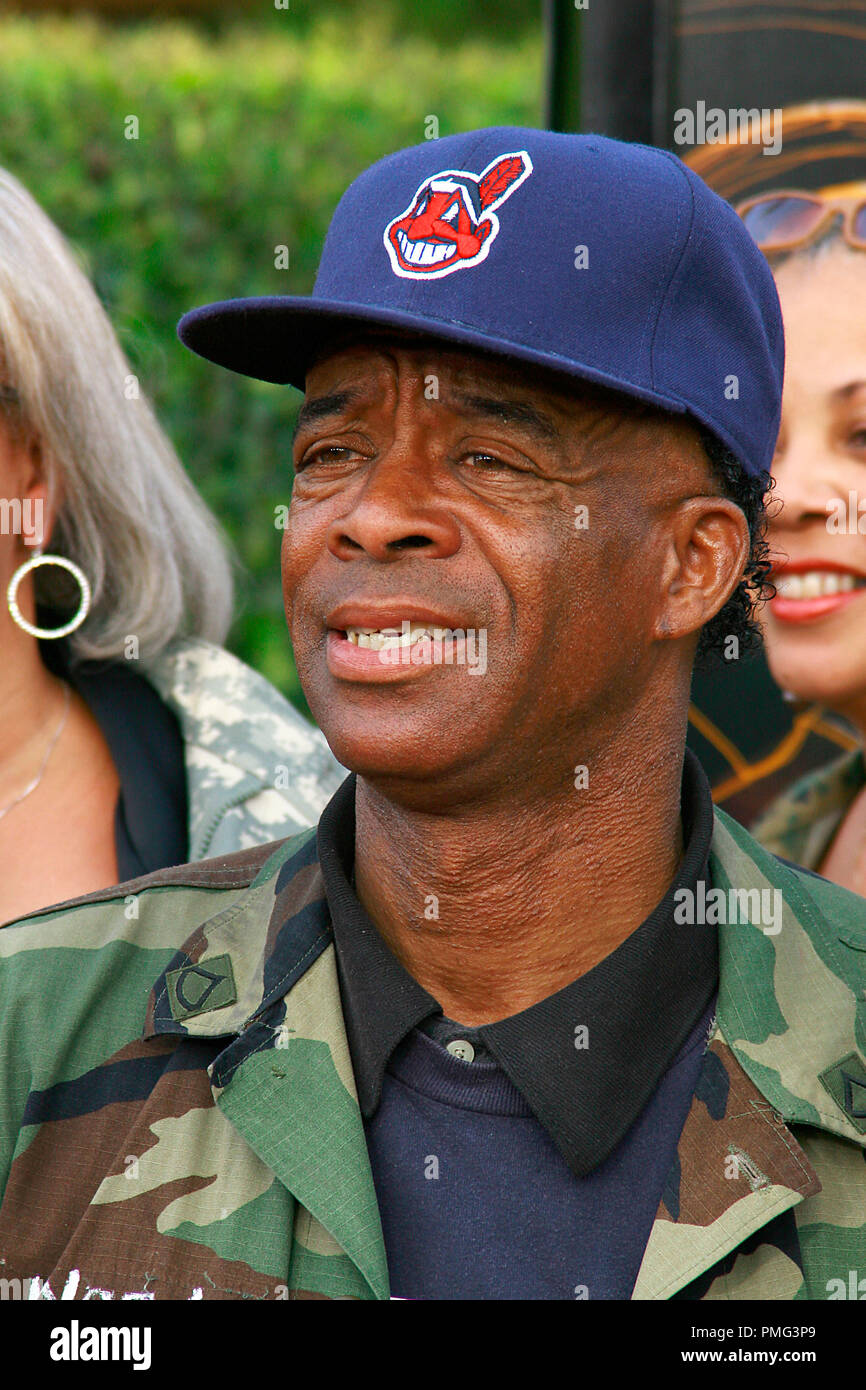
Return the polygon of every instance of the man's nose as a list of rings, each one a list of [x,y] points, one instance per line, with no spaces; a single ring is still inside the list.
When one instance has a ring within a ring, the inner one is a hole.
[[[349,560],[364,555],[383,562],[397,561],[407,551],[421,552],[427,558],[445,559],[459,549],[461,536],[459,524],[442,495],[437,493],[431,464],[419,457],[417,450],[405,447],[394,447],[374,462],[361,490],[356,494],[348,511],[331,524],[327,540],[328,548],[340,560]]]

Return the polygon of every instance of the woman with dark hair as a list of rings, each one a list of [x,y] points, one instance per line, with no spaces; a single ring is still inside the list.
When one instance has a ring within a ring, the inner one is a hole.
[[[770,670],[788,699],[820,706],[841,717],[856,734],[859,745],[843,757],[808,774],[769,805],[751,830],[768,848],[863,895],[866,891],[866,594],[866,262],[866,181],[829,182],[834,175],[866,165],[866,103],[818,103],[784,112],[786,175],[791,184],[756,192],[755,184],[768,176],[759,146],[725,145],[691,156],[689,163],[732,201],[774,270],[785,326],[786,364],[782,420],[772,471],[774,482],[768,529],[775,593],[761,613]],[[796,186],[797,174],[807,176],[817,187]]]
[[[821,704],[844,718],[858,733],[861,746],[840,760],[809,775],[769,807],[753,830],[766,845],[859,893],[866,894],[866,768],[862,752],[866,733],[866,317],[866,186],[866,182],[809,193],[793,191],[750,200],[740,211],[773,265],[785,323],[787,354],[782,423],[773,468],[777,505],[771,508],[770,539],[775,561],[771,577],[777,594],[764,609],[765,640],[771,671],[782,688],[797,699]]]

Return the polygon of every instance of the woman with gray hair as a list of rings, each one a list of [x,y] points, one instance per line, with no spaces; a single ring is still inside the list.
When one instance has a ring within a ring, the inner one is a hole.
[[[232,851],[285,835],[312,823],[344,775],[321,736],[266,681],[221,648],[233,607],[230,565],[217,524],[190,483],[138,385],[99,301],[60,233],[14,176],[0,172],[0,664],[0,922],[159,868]]]

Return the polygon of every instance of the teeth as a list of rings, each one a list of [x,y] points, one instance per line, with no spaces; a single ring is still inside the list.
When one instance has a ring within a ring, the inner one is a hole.
[[[398,230],[397,235],[398,243],[403,257],[408,263],[425,267],[437,264],[446,259],[453,253],[453,246],[447,242],[432,242],[424,240],[411,241],[403,230]]]
[[[785,598],[798,599],[808,599],[833,595],[854,590],[862,585],[863,581],[853,574],[816,570],[800,574],[790,574],[781,576],[776,583],[777,592]]]
[[[822,577],[819,573],[813,572],[809,572],[802,576],[801,583],[801,590],[804,598],[813,598],[821,596],[822,592]]]
[[[447,636],[449,629],[440,627],[432,627],[419,623],[408,623],[404,622],[402,628],[398,629],[392,627],[384,629],[356,628],[346,628],[346,637],[349,642],[360,647],[379,651],[392,648],[409,647],[425,637],[440,641]]]

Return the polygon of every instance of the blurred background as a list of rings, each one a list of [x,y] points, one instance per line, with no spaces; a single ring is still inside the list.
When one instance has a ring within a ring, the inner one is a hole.
[[[0,8],[0,163],[18,177],[69,238],[102,298],[137,375],[194,481],[225,526],[239,558],[237,617],[227,645],[305,709],[291,657],[280,592],[275,507],[290,501],[290,438],[300,397],[294,390],[259,384],[206,364],[177,343],[174,326],[187,309],[210,300],[258,294],[310,293],[327,224],[343,190],[362,169],[393,150],[425,139],[425,119],[435,115],[441,135],[490,123],[541,123],[543,38],[537,5],[525,0],[442,0],[414,7],[395,0],[291,0],[291,9],[277,9],[272,0],[244,0],[224,7],[195,0],[159,5],[128,0],[82,5],[29,0],[26,6]],[[288,269],[275,268],[277,246],[288,247]],[[125,137],[129,115],[138,117],[138,140]]]

